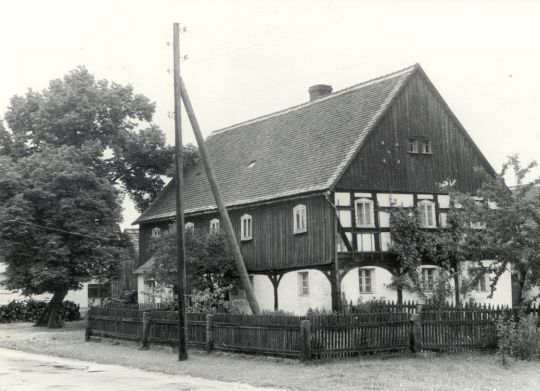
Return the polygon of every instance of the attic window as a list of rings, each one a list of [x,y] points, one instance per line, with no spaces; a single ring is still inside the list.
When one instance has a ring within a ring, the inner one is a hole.
[[[429,140],[425,138],[420,137],[418,138],[412,138],[408,140],[408,151],[409,153],[420,154],[426,154],[430,155],[433,153],[432,150],[432,145],[431,140]]]
[[[418,153],[418,140],[414,139],[409,139],[408,142],[408,152],[411,153]]]
[[[425,154],[431,154],[432,152],[431,141],[427,140],[422,140],[422,153]]]
[[[252,160],[254,161],[251,161],[247,167],[248,169],[253,167],[255,165],[256,161],[257,160]]]

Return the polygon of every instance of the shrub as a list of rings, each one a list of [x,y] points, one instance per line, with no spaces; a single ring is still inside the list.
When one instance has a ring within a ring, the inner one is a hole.
[[[526,315],[522,313],[517,320],[511,315],[505,318],[498,320],[496,324],[498,340],[498,350],[497,354],[498,358],[503,365],[508,363],[508,358],[527,360],[538,358],[540,353],[540,330],[538,326],[538,318],[533,314]]]
[[[7,323],[20,321],[23,322],[35,322],[43,312],[47,306],[47,301],[39,301],[30,299],[19,301],[14,300],[5,305],[0,306],[0,323]],[[78,304],[70,301],[64,301],[63,319],[67,321],[74,321],[80,319],[80,308]]]

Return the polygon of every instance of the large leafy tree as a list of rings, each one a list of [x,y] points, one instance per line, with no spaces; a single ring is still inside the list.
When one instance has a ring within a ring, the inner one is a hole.
[[[85,67],[78,67],[67,74],[61,79],[52,80],[47,88],[40,92],[30,90],[23,96],[14,96],[5,115],[5,119],[11,132],[7,135],[0,128],[0,154],[8,154],[14,158],[19,158],[42,150],[45,145],[60,146],[64,145],[84,148],[91,156],[90,166],[96,174],[106,178],[110,183],[122,185],[123,189],[132,197],[138,209],[143,211],[161,190],[164,184],[161,176],[167,173],[173,160],[173,148],[167,145],[162,131],[150,122],[155,110],[155,104],[143,95],[134,93],[132,86],[110,83],[106,80],[97,80]],[[193,148],[186,148],[186,166],[192,161],[197,151]]]
[[[10,289],[20,289],[25,294],[53,293],[53,297],[42,317],[36,324],[59,328],[62,324],[60,312],[63,300],[69,290],[81,289],[82,283],[94,279],[108,278],[115,275],[118,261],[123,255],[124,244],[118,224],[122,218],[118,190],[104,178],[97,175],[91,168],[92,155],[74,146],[41,146],[40,150],[15,160],[5,156],[0,157],[0,251],[7,266],[6,286]]]
[[[233,257],[226,237],[221,233],[207,233],[199,234],[189,230],[186,234],[186,267],[188,287],[188,291],[194,294],[207,291],[211,294],[215,292],[226,292],[231,289],[239,286],[239,278],[234,263]],[[155,263],[148,273],[159,285],[171,288],[175,287],[177,282],[177,257],[176,234],[176,225],[174,224],[159,237],[154,239],[150,249]]]
[[[492,294],[500,277],[507,270],[511,272],[519,287],[518,298],[521,305],[525,300],[525,291],[540,286],[540,198],[539,179],[525,183],[532,169],[536,166],[536,162],[523,166],[518,156],[514,155],[509,157],[499,174],[493,177],[480,167],[476,170],[482,179],[482,185],[475,196],[467,194],[456,194],[456,199],[462,207],[464,219],[467,225],[476,229],[469,229],[463,241],[471,251],[471,259],[478,261],[485,259],[494,260],[488,267],[482,267],[483,272],[494,276],[491,283]],[[512,190],[507,187],[504,179],[513,174],[516,185]]]

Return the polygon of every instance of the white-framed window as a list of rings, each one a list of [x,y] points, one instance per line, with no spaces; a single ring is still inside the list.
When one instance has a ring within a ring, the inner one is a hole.
[[[293,209],[293,228],[294,234],[297,234],[307,232],[306,210],[306,206],[302,204],[298,204],[300,205],[296,205]]]
[[[423,200],[418,203],[418,207],[420,215],[421,226],[425,228],[431,228],[436,227],[435,208],[435,202],[427,200]]]
[[[195,230],[195,227],[193,222],[186,222],[184,228],[186,233],[193,235]]]
[[[373,283],[374,269],[359,269],[359,290],[361,294],[366,294],[373,293]]]
[[[373,200],[362,198],[355,200],[356,220],[356,227],[374,227],[374,215]]]
[[[210,233],[215,234],[215,233],[219,233],[220,229],[220,220],[216,218],[215,218],[210,221]]]
[[[435,267],[423,267],[421,270],[421,279],[422,289],[425,291],[433,291],[435,287],[436,277],[437,272]]]
[[[422,140],[422,153],[425,154],[432,154],[432,148],[431,141],[427,140]]]
[[[301,296],[305,296],[309,295],[309,272],[305,271],[303,272],[299,272],[297,273],[298,277],[298,295]]]
[[[241,240],[245,241],[253,239],[252,238],[252,216],[248,214],[244,214],[241,218]]]
[[[418,140],[414,139],[409,139],[408,142],[408,152],[411,153],[418,153]]]
[[[151,234],[152,238],[157,238],[161,236],[161,232],[162,233],[160,228],[156,227],[152,229]]]

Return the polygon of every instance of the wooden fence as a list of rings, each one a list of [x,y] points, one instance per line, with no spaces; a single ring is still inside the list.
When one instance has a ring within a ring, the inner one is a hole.
[[[352,356],[369,352],[394,351],[459,351],[497,348],[496,319],[502,316],[517,316],[517,311],[506,308],[469,307],[465,308],[448,307],[439,309],[427,306],[409,306],[405,311],[393,306],[389,306],[386,310],[381,306],[377,312],[356,312],[345,314],[311,314],[304,316],[270,315],[253,316],[249,315],[223,314],[208,315],[188,312],[188,344],[203,348],[209,351],[216,350],[296,358],[304,360]],[[178,313],[174,311],[151,310],[147,311],[129,308],[94,307],[89,310],[87,330],[87,340],[92,336],[138,341],[144,346],[151,344],[161,344],[176,345],[178,336]],[[527,311],[538,316],[538,308],[534,307]]]

